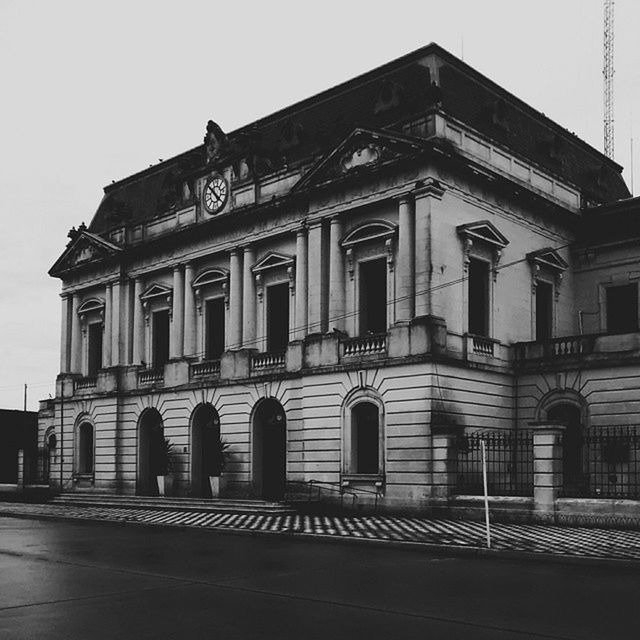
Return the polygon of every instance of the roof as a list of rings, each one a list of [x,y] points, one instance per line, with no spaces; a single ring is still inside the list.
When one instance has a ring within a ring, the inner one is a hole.
[[[637,240],[640,236],[640,197],[633,197],[592,208],[585,212],[578,239],[581,246],[590,245],[600,245],[622,241]]]
[[[251,153],[257,160],[256,171],[264,173],[297,163],[314,161],[328,153],[357,127],[394,130],[398,132],[401,124],[436,107],[553,173],[580,187],[589,199],[599,203],[625,198],[630,195],[621,175],[621,167],[598,151],[437,45],[431,44],[368,72],[256,121],[228,134],[231,146]],[[174,158],[106,187],[104,197],[89,227],[90,231],[100,233],[124,223],[142,221],[167,211],[171,204],[184,197],[183,184],[206,169],[204,145],[200,145]]]

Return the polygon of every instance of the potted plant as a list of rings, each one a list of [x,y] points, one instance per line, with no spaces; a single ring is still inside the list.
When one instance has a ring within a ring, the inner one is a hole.
[[[219,436],[213,443],[211,454],[208,460],[208,473],[211,490],[212,498],[217,498],[220,494],[220,490],[221,478],[226,466],[229,454],[229,444],[221,438]]]
[[[172,462],[173,444],[168,439],[164,438],[160,444],[157,452],[156,465],[156,474],[158,486],[158,492],[160,496],[164,496],[167,482],[166,482],[172,467]]]

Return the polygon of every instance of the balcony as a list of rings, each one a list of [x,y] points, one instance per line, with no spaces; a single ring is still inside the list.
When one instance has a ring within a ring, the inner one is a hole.
[[[75,382],[75,390],[77,391],[85,389],[94,389],[97,385],[97,376],[89,376],[85,377],[78,378]]]
[[[631,360],[640,358],[640,332],[626,334],[596,334],[565,336],[542,341],[523,342],[514,344],[514,363],[519,368],[537,368],[575,361],[585,362],[599,362],[617,360]]]
[[[386,355],[387,343],[387,333],[383,334],[377,334],[361,337],[346,339],[342,340],[342,353],[343,357],[361,357],[381,354]]]
[[[141,386],[163,384],[164,382],[164,368],[157,367],[157,368],[146,369],[138,373],[138,385]]]
[[[209,360],[190,365],[190,378],[215,377],[219,377],[220,375],[221,364],[219,359]]]
[[[253,354],[251,356],[250,367],[252,373],[257,373],[270,372],[276,370],[280,370],[285,368],[286,360],[286,351],[279,351],[277,352],[272,352]]]

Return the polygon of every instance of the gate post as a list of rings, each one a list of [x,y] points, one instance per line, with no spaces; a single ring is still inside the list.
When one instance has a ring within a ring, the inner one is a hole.
[[[563,423],[548,421],[543,422],[533,422],[529,424],[534,431],[533,435],[534,469],[534,513],[543,517],[553,516],[555,512],[555,504],[563,484],[562,455],[562,437],[565,427]]]
[[[431,428],[432,446],[432,498],[446,500],[455,492],[457,467],[457,453],[456,440],[463,430],[460,425],[450,424],[433,424]]]

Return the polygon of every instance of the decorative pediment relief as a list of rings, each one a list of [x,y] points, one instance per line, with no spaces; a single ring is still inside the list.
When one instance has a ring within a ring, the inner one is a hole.
[[[71,241],[64,252],[48,272],[52,276],[59,276],[67,271],[82,267],[89,264],[97,264],[119,254],[123,250],[119,246],[89,231],[82,225],[79,230],[73,229],[69,234]]]
[[[203,295],[203,287],[220,287],[223,293],[225,305],[228,309],[229,303],[228,288],[229,280],[229,271],[222,269],[209,269],[199,274],[193,281],[192,286],[194,290],[196,301],[196,305],[198,313],[202,313]]]
[[[80,315],[87,314],[93,312],[101,312],[105,309],[105,304],[104,300],[97,298],[92,298],[83,302],[78,309],[78,314]]]
[[[527,254],[527,259],[530,264],[545,267],[555,272],[562,272],[568,268],[568,264],[554,248],[547,247]]]
[[[281,267],[287,267],[292,266],[295,258],[274,252],[270,252],[260,260],[252,267],[252,271],[257,274],[266,270]]]
[[[509,244],[508,239],[488,220],[481,221],[459,225],[456,229],[458,234],[465,239],[476,240],[492,245],[497,248],[502,249]]]
[[[172,289],[164,285],[158,284],[153,284],[145,290],[140,296],[141,301],[149,301],[154,299],[163,298],[167,298],[170,300],[172,297]]]
[[[397,160],[401,158],[414,155],[424,150],[425,145],[423,140],[388,132],[361,128],[357,128],[331,152],[322,159],[293,187],[293,191],[298,191],[311,187],[327,183],[356,171],[374,168]]]

